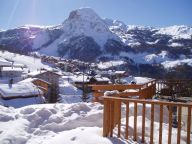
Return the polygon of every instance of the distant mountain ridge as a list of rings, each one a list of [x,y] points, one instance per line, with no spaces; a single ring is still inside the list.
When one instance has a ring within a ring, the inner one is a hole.
[[[33,51],[37,51],[42,54],[48,55],[59,56],[67,58],[78,59],[85,61],[90,61],[105,60],[129,58],[138,63],[146,63],[163,62],[167,60],[171,60],[188,58],[188,59],[192,58],[192,27],[183,25],[179,26],[173,26],[162,28],[147,27],[143,26],[127,25],[120,21],[100,18],[91,8],[83,8],[72,11],[67,19],[61,25],[47,27],[35,26],[24,26],[4,31],[0,31],[0,49],[7,49],[14,52],[18,52],[27,53]]]

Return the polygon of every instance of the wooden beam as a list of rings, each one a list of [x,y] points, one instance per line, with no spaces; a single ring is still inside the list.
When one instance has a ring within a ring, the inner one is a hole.
[[[116,84],[118,85],[91,85],[93,91],[94,90],[119,90],[134,89],[138,89],[142,87],[142,85],[122,85]]]
[[[191,128],[191,111],[192,107],[188,107],[188,118],[187,122],[188,120],[187,125],[187,143],[190,143],[190,140],[191,136],[190,138]]]
[[[168,136],[168,144],[171,144],[172,130],[172,108],[173,108],[170,104],[169,109],[169,123]]]
[[[114,123],[114,102],[110,102],[110,137],[113,137],[113,133]]]
[[[177,144],[180,144],[181,132],[181,120],[182,110],[180,105],[178,108],[178,122],[177,135]]]
[[[160,108],[160,114],[159,127],[159,144],[162,144],[162,130],[163,116],[163,105],[161,103]]]
[[[120,137],[121,133],[121,103],[117,105],[119,106],[118,110],[119,114],[118,112],[118,137]]]
[[[154,123],[154,104],[151,104],[151,121],[150,134],[150,144],[153,144],[153,137]]]
[[[129,103],[127,103],[126,106],[126,127],[125,138],[128,139],[129,131]]]
[[[145,114],[146,108],[145,104],[143,104],[142,115],[142,141],[140,142],[144,143],[145,141]]]
[[[137,141],[137,104],[138,103],[134,102],[134,133],[133,138],[134,136],[133,140],[136,141]]]

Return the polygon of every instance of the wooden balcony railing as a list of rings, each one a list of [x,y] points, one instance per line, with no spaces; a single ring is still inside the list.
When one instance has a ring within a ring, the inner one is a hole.
[[[106,137],[113,137],[114,128],[118,127],[117,128],[117,133],[118,137],[122,137],[126,139],[127,139],[131,136],[132,136],[134,141],[138,141],[138,132],[137,130],[138,122],[143,124],[142,125],[141,142],[145,142],[146,136],[145,126],[146,110],[146,105],[150,105],[151,106],[150,115],[150,143],[153,143],[154,139],[154,126],[155,112],[154,108],[158,106],[159,108],[159,133],[158,131],[159,144],[163,144],[163,138],[162,134],[165,127],[163,127],[163,118],[167,116],[164,112],[164,108],[168,108],[168,135],[167,134],[168,142],[166,143],[171,144],[172,142],[172,134],[173,116],[173,112],[174,114],[173,108],[177,108],[177,144],[180,144],[181,138],[181,128],[183,108],[187,109],[187,123],[186,136],[187,138],[185,143],[190,144],[190,139],[192,136],[191,132],[192,118],[192,104],[171,102],[156,101],[140,99],[132,99],[116,97],[112,97],[104,96],[103,99],[104,107],[103,128],[103,136]],[[133,129],[133,135],[129,134],[129,119],[130,111],[129,106],[130,104],[134,104],[134,111],[133,118],[134,116]],[[122,112],[122,104],[125,104],[126,108],[125,109],[125,117],[126,121],[125,128],[125,132],[122,136],[121,124]],[[142,121],[137,121],[138,108],[138,104],[142,104]]]
[[[118,97],[126,97],[139,96],[139,98],[147,99],[151,99],[156,93],[156,82],[157,81],[153,80],[143,84],[134,84],[124,85],[118,84],[100,85],[91,85],[93,91],[94,101],[98,102],[102,102],[101,97],[105,95],[103,94],[107,91],[119,90],[118,91],[120,92],[117,94],[113,94],[113,96]],[[130,90],[132,91],[127,91]],[[125,91],[126,89],[126,93]]]
[[[180,97],[192,97],[192,80],[157,80],[156,83],[156,91],[161,97],[161,95],[166,96],[175,96],[173,95]]]

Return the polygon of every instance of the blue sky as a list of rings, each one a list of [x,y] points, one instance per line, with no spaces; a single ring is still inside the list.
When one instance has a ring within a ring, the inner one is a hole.
[[[175,25],[182,25],[182,24],[192,26],[192,0],[0,0],[0,29],[6,29],[15,27],[27,24],[44,25],[54,25],[62,23],[68,16],[70,11],[79,8],[86,7],[90,7],[94,9],[99,16],[108,18],[115,19],[122,21],[127,24],[131,24],[149,26],[161,27]]]

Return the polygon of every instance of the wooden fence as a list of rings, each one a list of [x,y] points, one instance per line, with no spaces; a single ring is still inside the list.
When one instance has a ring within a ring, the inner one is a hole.
[[[142,121],[139,122],[142,123],[142,132],[141,141],[145,143],[145,133],[146,135],[145,128],[146,106],[147,104],[151,105],[151,113],[150,117],[151,121],[150,128],[150,143],[152,144],[154,139],[154,108],[155,106],[159,106],[159,118],[160,116],[159,123],[159,144],[162,144],[163,122],[163,117],[165,117],[163,110],[164,107],[168,107],[168,138],[168,144],[172,144],[172,135],[173,113],[173,107],[176,107],[178,112],[177,119],[178,119],[177,124],[177,144],[180,144],[181,134],[182,109],[183,107],[187,108],[188,112],[187,119],[187,144],[190,144],[191,131],[192,109],[192,104],[180,103],[171,102],[155,101],[140,99],[132,99],[116,97],[109,97],[105,96],[103,97],[104,107],[103,129],[103,136],[106,137],[108,136],[113,137],[113,131],[116,126],[117,126],[118,130],[118,134],[117,132],[118,137],[122,137],[121,130],[121,121],[122,113],[121,115],[122,104],[126,104],[126,116],[125,133],[126,134],[122,136],[126,139],[130,136],[129,131],[129,107],[130,103],[134,103],[134,116],[133,135],[133,140],[136,141],[138,140],[137,123],[138,104],[142,104]]]
[[[118,94],[114,94],[111,96],[118,97],[126,97],[139,96],[139,98],[150,99],[156,94],[156,82],[157,81],[153,80],[143,84],[134,84],[124,85],[118,84],[100,85],[91,85],[93,91],[94,101],[98,102],[102,102],[101,97],[105,95],[103,94],[107,91],[112,91],[116,90],[120,92]]]
[[[192,80],[157,80],[156,83],[156,90],[157,94],[165,96],[175,96],[173,95],[180,97],[191,97],[192,95]]]

